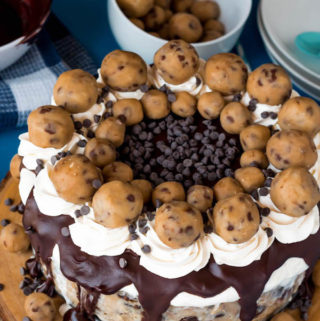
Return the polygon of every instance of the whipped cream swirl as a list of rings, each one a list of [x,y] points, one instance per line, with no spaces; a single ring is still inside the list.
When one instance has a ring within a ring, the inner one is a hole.
[[[50,162],[51,157],[61,152],[67,152],[69,151],[73,153],[79,153],[83,154],[84,149],[79,147],[77,144],[80,140],[85,139],[81,134],[74,133],[72,138],[66,145],[59,149],[53,148],[42,148],[33,144],[30,140],[28,133],[24,133],[19,136],[20,144],[18,150],[18,154],[23,157],[22,163],[27,169],[31,170],[35,170],[38,166],[37,159],[41,159],[45,163]]]
[[[110,256],[114,256],[122,254],[129,245],[130,243],[130,234],[127,226],[116,228],[108,228],[101,225],[92,220],[91,218],[86,216],[82,216],[73,224],[69,226],[71,237],[74,243],[81,248],[82,251],[95,256],[101,256],[105,255]]]
[[[20,195],[22,203],[25,204],[35,183],[36,177],[35,173],[25,168],[23,168],[20,173],[19,190]]]
[[[173,249],[164,244],[159,238],[154,229],[154,222],[148,222],[149,231],[145,235],[139,232],[139,239],[132,242],[131,249],[140,256],[140,264],[153,273],[168,279],[178,278],[186,275],[194,271],[198,271],[206,265],[210,257],[210,251],[207,245],[204,237],[200,237],[197,241],[188,247],[177,249]],[[144,245],[148,245],[152,248],[150,253],[144,253],[141,249]]]
[[[273,242],[274,238],[273,236],[269,238],[264,230],[260,226],[258,231],[251,239],[246,242],[238,244],[234,244],[228,243],[215,233],[211,233],[207,236],[208,244],[212,253],[217,264],[226,264],[232,266],[241,267],[246,266],[250,264],[255,260],[259,260],[261,256],[270,246]]]

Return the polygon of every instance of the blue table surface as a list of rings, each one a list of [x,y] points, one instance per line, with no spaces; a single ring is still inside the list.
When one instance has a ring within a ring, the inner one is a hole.
[[[97,64],[100,64],[105,55],[109,52],[119,47],[111,33],[107,18],[107,12],[106,5],[108,0],[53,0],[53,11],[68,28],[73,35],[85,46]],[[247,59],[253,69],[264,63],[271,61],[264,50],[263,44],[257,28],[256,16],[258,0],[254,0],[253,8],[249,20],[248,20],[241,38],[241,42],[246,52]],[[7,173],[12,156],[17,153],[17,149],[19,144],[18,135],[28,130],[27,127],[15,128],[0,131],[0,180]]]

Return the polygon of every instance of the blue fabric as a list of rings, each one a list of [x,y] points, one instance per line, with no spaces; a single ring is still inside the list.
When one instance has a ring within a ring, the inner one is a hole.
[[[17,63],[6,69],[0,72],[0,129],[10,126],[22,126],[26,124],[27,118],[30,111],[39,106],[50,103],[53,87],[58,76],[63,72],[69,69],[80,68],[94,74],[96,73],[97,67],[82,45],[71,36],[68,31],[59,21],[54,15],[51,15],[36,41],[29,50]]]

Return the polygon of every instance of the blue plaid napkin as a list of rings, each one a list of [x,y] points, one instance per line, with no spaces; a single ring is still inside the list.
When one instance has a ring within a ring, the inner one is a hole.
[[[22,126],[26,124],[28,114],[34,109],[42,105],[50,104],[53,88],[58,76],[63,72],[69,69],[79,68],[87,71],[93,74],[97,73],[97,67],[86,51],[70,34],[57,18],[52,14],[46,23],[37,40],[31,47],[27,53],[16,63],[10,67],[0,72],[0,129],[10,126]]]

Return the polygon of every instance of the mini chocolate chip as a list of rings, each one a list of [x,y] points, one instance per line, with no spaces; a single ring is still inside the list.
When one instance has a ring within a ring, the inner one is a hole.
[[[274,112],[270,112],[270,118],[274,120],[277,119],[278,115],[278,114]]]
[[[145,93],[149,90],[149,86],[146,84],[140,86],[140,90]]]
[[[151,247],[148,245],[144,245],[141,249],[143,253],[147,254],[151,252]]]
[[[90,210],[90,208],[88,206],[84,205],[80,208],[80,212],[82,216],[83,214],[83,216],[89,214]]]
[[[269,215],[271,211],[268,207],[262,207],[260,211],[262,216],[266,216],[265,217]]]
[[[133,194],[129,194],[127,197],[127,200],[130,202],[134,202],[135,200],[135,198]]]
[[[92,182],[92,184],[93,188],[98,189],[101,187],[102,183],[99,179],[94,179]]]
[[[62,226],[61,231],[62,236],[67,237],[71,236],[70,235],[70,233],[68,227],[63,227]]]
[[[52,165],[56,165],[55,164],[58,160],[57,156],[53,156],[52,155],[51,160]]]
[[[169,95],[168,93],[168,101],[172,103],[176,101],[176,95],[174,93],[170,93]]]
[[[101,116],[96,114],[94,116],[94,121],[95,123],[99,123],[101,119]]]
[[[90,119],[85,119],[84,118],[83,125],[85,128],[89,128],[91,126],[92,122]]]
[[[1,220],[1,226],[5,227],[6,226],[10,224],[10,220],[6,219],[2,219],[4,220]]]
[[[87,133],[87,137],[90,138],[94,138],[95,137],[95,133],[91,130],[89,129]]]
[[[75,209],[75,213],[74,211],[76,218],[78,218],[82,216],[81,213],[81,212],[78,208],[76,211]]]
[[[131,241],[136,240],[139,238],[138,234],[137,233],[134,233],[130,234],[130,239]]]
[[[77,145],[82,148],[84,148],[86,146],[87,142],[87,141],[83,139],[79,141],[78,141]]]
[[[106,107],[109,108],[113,107],[113,103],[114,105],[113,101],[109,100],[108,102],[107,100]]]
[[[152,212],[147,212],[147,214],[146,214],[149,221],[153,221],[155,217],[155,214]]]
[[[269,192],[268,188],[264,187],[263,187],[259,189],[259,195],[262,196],[266,196],[270,193]]]
[[[124,269],[127,265],[128,263],[126,259],[124,258],[120,258],[119,260],[119,264],[120,268]]]
[[[74,124],[75,129],[78,130],[82,129],[82,123],[79,121],[75,121]]]
[[[5,198],[4,204],[7,206],[11,206],[13,203],[13,199],[9,198],[7,198],[6,200]]]
[[[23,294],[26,296],[28,296],[33,293],[33,290],[28,286],[23,289]]]
[[[266,112],[262,112],[261,115],[262,118],[265,119],[269,117],[270,113],[265,111]]]
[[[19,203],[17,207],[17,209],[18,213],[23,214],[24,213],[25,207],[23,203]]]
[[[131,234],[135,233],[136,229],[136,225],[134,224],[130,224],[128,227],[129,233]]]
[[[267,227],[266,229],[265,227],[265,232],[266,232],[268,237],[271,237],[273,234],[273,230],[271,228]]]
[[[0,291],[3,291],[4,289],[4,284],[0,283]]]

